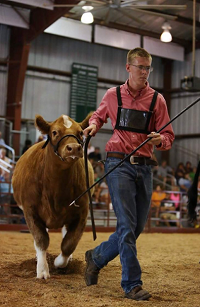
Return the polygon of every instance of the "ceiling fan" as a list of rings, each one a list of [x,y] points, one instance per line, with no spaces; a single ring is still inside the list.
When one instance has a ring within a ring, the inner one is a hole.
[[[69,11],[77,16],[79,16],[85,12],[82,10],[88,11],[92,11],[93,14],[101,12],[103,15],[103,19],[104,23],[109,23],[110,18],[113,13],[119,12],[127,17],[128,17],[136,22],[141,24],[145,23],[145,22],[135,17],[133,17],[131,13],[136,12],[156,16],[162,17],[169,20],[175,20],[178,16],[168,14],[163,12],[163,10],[184,10],[188,7],[185,5],[168,5],[148,4],[149,0],[143,1],[145,0],[92,0],[90,1],[80,1],[77,5],[71,4],[53,4],[49,6],[55,7],[72,7],[72,10]],[[50,5],[45,3],[44,2],[44,6],[48,6]]]

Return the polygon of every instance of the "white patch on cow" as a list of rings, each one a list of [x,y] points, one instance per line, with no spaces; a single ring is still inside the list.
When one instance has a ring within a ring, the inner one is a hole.
[[[65,268],[68,264],[71,259],[72,261],[72,255],[71,255],[68,257],[64,256],[61,254],[58,256],[57,256],[54,262],[54,266],[57,268]]]
[[[62,232],[62,238],[64,238],[67,232],[66,226],[63,226],[61,230]]]
[[[18,206],[23,212],[23,206],[18,204]]]
[[[70,118],[66,115],[63,115],[64,126],[67,128],[70,128],[72,125],[72,121],[68,119]]]
[[[42,279],[42,278],[47,279],[50,277],[48,264],[46,258],[46,251],[42,251],[36,244],[34,240],[34,244],[37,256],[37,278]]]

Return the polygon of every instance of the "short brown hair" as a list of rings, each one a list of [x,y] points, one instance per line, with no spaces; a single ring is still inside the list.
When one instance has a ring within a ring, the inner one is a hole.
[[[151,56],[145,49],[138,47],[137,48],[130,50],[127,55],[127,63],[131,63],[134,58],[137,57],[142,57],[149,58],[152,62],[152,58]]]

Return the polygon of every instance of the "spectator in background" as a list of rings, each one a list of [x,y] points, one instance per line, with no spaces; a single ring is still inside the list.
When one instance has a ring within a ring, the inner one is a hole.
[[[187,161],[185,166],[185,170],[186,174],[188,174],[192,172],[193,171],[191,162],[189,161]]]
[[[171,186],[176,185],[176,180],[173,174],[173,169],[169,166],[167,165],[167,161],[165,160],[164,159],[159,167],[158,166],[157,172],[157,176],[162,182],[163,180],[163,185],[165,189],[166,182],[167,183],[171,185]]]
[[[93,202],[98,203],[98,192],[99,184],[96,184],[94,188],[94,192],[92,196]],[[94,171],[94,182],[96,182],[100,179],[97,173]]]
[[[178,183],[180,178],[184,178],[184,176],[186,172],[185,173],[185,168],[183,162],[180,162],[177,167],[175,173],[175,177],[178,185],[180,184]]]
[[[193,167],[191,173],[190,171],[189,175],[190,178],[193,182],[195,174],[197,170],[197,168],[195,167]]]
[[[45,139],[44,135],[39,135],[39,136],[36,143],[38,143],[45,140]]]
[[[92,165],[95,170],[96,168],[97,167],[99,163],[97,162],[100,161],[102,159],[100,151],[100,148],[99,147],[95,147],[95,148],[94,152],[91,152],[88,156],[88,158]]]
[[[101,160],[102,159],[100,151],[100,148],[99,147],[95,147],[95,148],[94,152],[92,152],[88,155],[89,159],[91,159],[95,162],[97,162]]]
[[[97,172],[99,178],[101,178],[105,173],[104,165],[103,162],[99,162],[95,163],[94,169],[96,173]]]
[[[158,184],[156,187],[155,191],[153,191],[151,199],[151,207],[154,208],[155,208],[155,216],[158,220],[159,216],[159,213],[161,202],[166,196],[166,194],[163,190],[161,186],[161,185]],[[160,221],[156,220],[156,226],[159,226],[159,222]]]
[[[8,169],[11,168],[11,159],[6,156],[6,149],[4,148],[0,148],[0,174],[1,180],[4,179],[5,175],[6,177],[6,173],[10,173],[6,171],[6,169],[10,170]]]
[[[91,142],[89,142],[87,151],[88,157],[89,155],[89,154],[95,151],[95,147],[91,145]]]
[[[161,214],[160,215],[160,219],[165,222],[165,224],[169,227],[173,225],[173,223],[178,227],[180,227],[179,216],[180,218],[180,213],[178,212],[172,212],[170,211],[175,211],[175,206],[173,202],[170,198],[170,194],[167,193],[165,199],[164,198],[161,202],[160,209]],[[170,221],[174,221],[172,222]]]
[[[32,145],[32,141],[28,139],[26,140],[25,141],[25,142],[22,152],[23,155],[25,151],[26,152]]]
[[[174,204],[176,210],[180,210],[180,199],[181,201],[180,188],[177,186],[173,186],[172,189],[173,192],[170,194],[170,200],[172,200]]]
[[[99,184],[97,193],[96,197],[97,197],[96,201],[99,203],[105,203],[106,207],[106,208],[110,208],[108,207],[111,201],[108,189],[108,186],[106,182],[106,181],[105,177]]]
[[[186,192],[186,194],[189,189],[192,183],[191,179],[188,173],[186,174],[185,172],[184,177],[181,177],[178,182],[178,184],[180,188],[181,192],[185,192]]]
[[[0,130],[0,146],[2,146],[6,145],[4,139],[2,137],[2,132]]]

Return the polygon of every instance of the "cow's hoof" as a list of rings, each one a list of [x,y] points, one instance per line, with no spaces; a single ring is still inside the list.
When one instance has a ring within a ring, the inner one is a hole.
[[[61,254],[58,256],[57,256],[54,262],[54,266],[57,268],[64,268],[68,265],[69,261],[73,260],[72,259],[72,255],[71,255],[68,257],[66,257]]]
[[[37,272],[37,278],[39,279],[43,279],[48,280],[46,279],[50,278],[50,275],[48,271],[44,271],[40,272]]]

